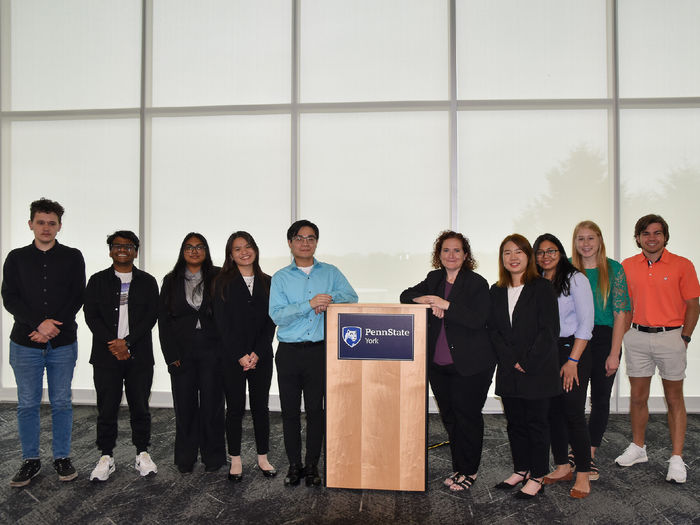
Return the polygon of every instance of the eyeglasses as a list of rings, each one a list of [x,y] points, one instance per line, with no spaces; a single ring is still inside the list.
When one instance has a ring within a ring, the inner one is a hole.
[[[111,243],[110,248],[115,251],[125,251],[130,252],[135,250],[136,246],[133,244],[112,244]]]
[[[203,244],[193,245],[188,244],[184,246],[184,251],[188,253],[190,253],[194,251],[202,252],[206,250],[205,244],[204,246]]]
[[[297,235],[293,237],[292,238],[293,241],[299,243],[308,242],[309,244],[313,244],[317,241],[317,237],[313,235],[305,236]]]
[[[545,255],[551,258],[552,258],[560,251],[557,249],[550,249],[546,250],[537,250],[535,254],[537,258],[543,258]]]

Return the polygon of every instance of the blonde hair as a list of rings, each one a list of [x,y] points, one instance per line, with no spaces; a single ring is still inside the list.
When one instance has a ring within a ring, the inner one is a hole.
[[[602,306],[605,310],[610,292],[610,271],[607,259],[605,246],[601,230],[595,222],[587,220],[578,223],[574,229],[572,241],[572,264],[580,271],[585,274],[585,270],[582,258],[576,247],[576,239],[581,229],[588,229],[594,232],[598,237],[599,243],[599,247],[596,259],[596,266],[599,272],[597,288],[602,300]]]

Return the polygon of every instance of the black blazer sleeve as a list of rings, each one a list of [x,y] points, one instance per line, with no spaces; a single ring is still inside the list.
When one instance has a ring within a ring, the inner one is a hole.
[[[138,295],[132,294],[130,289],[129,300],[129,334],[125,339],[130,345],[138,351],[140,341],[147,338],[149,350],[152,354],[151,332],[157,321],[158,315],[158,311],[159,291],[157,282],[154,277],[147,273],[143,272],[139,272],[142,278],[138,284],[142,289]],[[132,357],[135,351],[132,349]]]
[[[436,295],[447,300],[450,304],[444,315],[444,319],[439,319],[431,311],[428,315],[428,326],[429,358],[432,362],[438,337],[443,324],[453,362],[460,375],[467,376],[479,373],[495,365],[496,361],[486,327],[490,304],[490,299],[488,285],[485,279],[471,270],[462,269],[457,276],[448,297],[445,297],[446,272],[442,270],[431,271],[422,282],[404,291],[400,297],[401,303],[411,303],[415,297],[426,295]]]
[[[533,343],[524,349],[520,364],[526,372],[539,369],[552,359],[552,349],[557,347],[559,328],[559,313],[557,299],[554,290],[548,280],[538,278],[536,288],[536,324],[538,328],[537,334]]]
[[[164,278],[159,298],[158,318],[159,336],[160,344],[165,362],[169,365],[177,361],[182,359],[181,338],[177,337],[176,320],[170,311],[169,302],[171,295],[176,293],[176,280],[171,272]]]

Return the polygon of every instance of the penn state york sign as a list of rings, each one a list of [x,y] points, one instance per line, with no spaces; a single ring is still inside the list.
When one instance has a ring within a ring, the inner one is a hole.
[[[349,314],[339,313],[338,318],[339,341],[338,348],[338,359],[377,360],[401,360],[412,361],[414,357],[413,346],[413,314]]]

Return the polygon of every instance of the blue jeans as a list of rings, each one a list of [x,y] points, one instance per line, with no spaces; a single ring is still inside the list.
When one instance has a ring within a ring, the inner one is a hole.
[[[17,413],[19,433],[23,459],[40,459],[39,443],[40,439],[40,405],[42,396],[44,367],[46,369],[49,395],[52,411],[52,445],[54,458],[70,457],[72,422],[72,397],[71,384],[77,357],[77,341],[71,344],[54,348],[48,342],[44,350],[20,345],[10,341],[10,363],[13,369],[17,386],[18,402]]]

